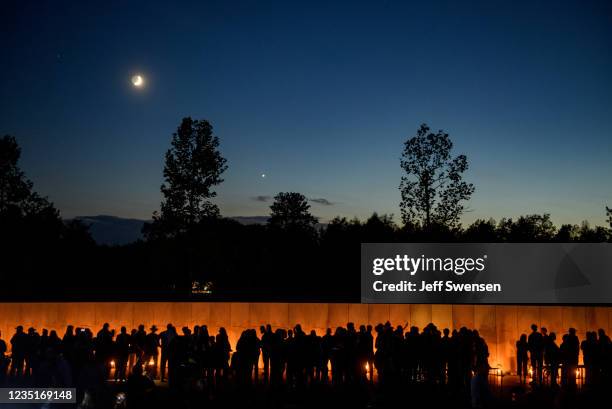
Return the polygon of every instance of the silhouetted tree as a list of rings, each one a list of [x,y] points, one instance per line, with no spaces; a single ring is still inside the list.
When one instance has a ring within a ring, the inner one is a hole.
[[[419,223],[427,229],[436,224],[453,227],[459,223],[459,219],[464,210],[462,202],[469,199],[474,191],[474,185],[462,181],[462,175],[468,168],[468,162],[465,155],[451,156],[453,144],[447,133],[440,130],[436,133],[432,133],[426,124],[422,124],[418,130],[416,136],[409,139],[405,142],[401,160],[401,166],[407,174],[401,178],[400,189],[402,198],[400,206],[403,223]]]
[[[171,147],[166,153],[165,158],[164,177],[165,181],[160,188],[163,195],[160,214],[154,213],[152,225],[146,225],[144,231],[147,237],[166,236],[173,236],[182,232],[206,218],[219,217],[219,208],[209,200],[217,196],[213,188],[222,182],[221,175],[227,168],[226,161],[219,152],[219,138],[213,135],[213,127],[207,120],[195,120],[186,116],[182,121],[176,132],[172,136]]]
[[[610,208],[606,206],[606,210],[607,220],[608,223],[610,228],[612,229],[612,208]]]
[[[314,230],[314,227],[318,220],[310,212],[310,206],[305,196],[296,192],[280,192],[274,198],[274,203],[270,206],[271,212],[268,222],[271,227],[278,228],[285,230],[300,231],[307,231]]]
[[[556,237],[556,241],[563,242],[570,242],[579,240],[580,234],[580,230],[579,226],[570,224],[563,224],[557,232]]]
[[[535,214],[531,215],[520,216],[515,222],[511,219],[502,218],[498,225],[498,235],[502,241],[515,242],[542,242],[551,241],[555,238],[556,228],[550,218],[550,214],[539,215]]]
[[[609,237],[609,233],[607,229],[601,226],[591,227],[588,221],[583,221],[580,228],[579,233],[579,240],[585,242],[590,242],[594,243],[603,242],[607,241]]]
[[[363,225],[364,231],[364,239],[368,242],[387,242],[394,241],[394,237],[397,227],[393,220],[393,215],[383,214],[379,216],[375,211]]]
[[[13,217],[38,216],[50,217],[59,220],[59,213],[47,199],[39,196],[33,189],[33,183],[28,179],[18,165],[21,154],[21,150],[16,140],[13,136],[7,135],[0,139],[0,214],[9,214]]]
[[[77,268],[82,277],[82,268],[90,250],[94,249],[94,243],[86,227],[77,221],[63,223],[59,212],[51,202],[34,191],[33,184],[19,167],[21,150],[15,138],[11,136],[5,136],[0,139],[0,246],[3,255],[0,259],[0,270],[7,273],[3,275],[3,285],[0,292],[4,297],[18,295],[20,290],[31,296],[39,297],[41,293],[51,293],[64,290],[75,282],[72,275]],[[34,287],[30,285],[33,281],[38,284]]]
[[[496,223],[494,219],[485,220],[481,219],[478,219],[468,226],[463,235],[464,239],[469,242],[494,242],[499,240],[496,228]]]

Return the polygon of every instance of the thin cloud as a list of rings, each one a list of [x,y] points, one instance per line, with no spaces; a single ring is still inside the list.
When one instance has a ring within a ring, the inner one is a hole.
[[[312,202],[322,205],[327,206],[333,206],[335,203],[328,200],[329,199],[323,198],[310,198],[309,200]]]
[[[257,195],[259,196],[252,197],[252,200],[260,202],[268,202],[271,200],[271,196],[263,195]]]

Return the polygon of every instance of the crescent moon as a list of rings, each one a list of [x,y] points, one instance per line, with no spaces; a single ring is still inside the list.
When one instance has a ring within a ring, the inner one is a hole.
[[[136,75],[131,78],[132,82],[135,87],[140,87],[143,85],[144,81],[143,77],[140,75]]]

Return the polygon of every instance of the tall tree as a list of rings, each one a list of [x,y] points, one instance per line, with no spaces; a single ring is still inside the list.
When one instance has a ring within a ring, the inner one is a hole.
[[[26,177],[24,172],[19,168],[19,161],[21,154],[21,150],[15,138],[9,135],[6,135],[0,139],[0,214],[9,214],[13,217],[34,216],[43,216],[59,220],[59,213],[47,199],[38,195],[33,189],[33,183]]]
[[[222,157],[219,148],[219,139],[213,133],[213,126],[206,120],[194,120],[190,117],[186,117],[182,121],[176,132],[172,134],[171,148],[165,153],[164,182],[161,187],[163,197],[160,214],[155,213],[153,217],[153,224],[146,226],[144,231],[147,237],[156,236],[173,236],[184,231],[189,227],[208,217],[219,217],[219,208],[210,200],[217,195],[213,188],[223,182],[221,175],[227,168],[226,159]]]
[[[462,174],[469,168],[466,155],[450,156],[453,145],[448,134],[440,130],[434,134],[426,124],[422,124],[418,130],[416,135],[405,142],[401,160],[401,167],[407,173],[402,178],[400,183],[401,201],[400,205],[402,220],[406,224],[419,223],[428,230],[433,224],[454,227],[458,225],[460,216],[465,210],[463,202],[470,198],[475,189],[473,185],[464,181]]]
[[[299,193],[293,192],[282,192],[275,195],[273,204],[270,206],[271,214],[268,222],[270,226],[291,230],[312,230],[317,222],[317,218],[310,213],[310,206],[305,196]]]

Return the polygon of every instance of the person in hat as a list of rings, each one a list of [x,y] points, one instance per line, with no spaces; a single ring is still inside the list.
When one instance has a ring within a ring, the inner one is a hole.
[[[158,328],[153,324],[149,332],[146,336],[146,340],[144,350],[143,363],[146,365],[147,371],[154,378],[156,377],[157,373],[158,353],[158,349],[160,345],[160,338],[157,332]]]

